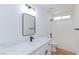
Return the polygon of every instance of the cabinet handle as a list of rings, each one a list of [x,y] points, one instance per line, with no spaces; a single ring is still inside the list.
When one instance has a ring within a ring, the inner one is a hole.
[[[27,28],[30,29],[36,29],[34,28]]]

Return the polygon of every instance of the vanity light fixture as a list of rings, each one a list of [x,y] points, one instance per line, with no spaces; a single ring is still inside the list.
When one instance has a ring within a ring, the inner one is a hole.
[[[52,18],[55,20],[61,20],[61,16],[59,16],[57,17]]]
[[[52,18],[49,19],[51,23],[53,20],[53,18]]]
[[[28,5],[28,7],[27,5],[28,9],[34,9],[32,7]]]
[[[28,7],[28,9],[32,9],[34,12],[35,9],[30,6],[27,4],[26,3],[26,7]]]
[[[64,16],[58,16],[53,18],[53,20],[59,20],[66,19],[70,19],[71,17],[71,15],[66,15]]]
[[[71,18],[71,15],[65,15],[67,16],[62,16],[62,19],[67,19]]]
[[[37,14],[36,10],[27,4],[25,4],[21,5],[22,14],[23,13],[24,13],[34,16],[38,15]]]

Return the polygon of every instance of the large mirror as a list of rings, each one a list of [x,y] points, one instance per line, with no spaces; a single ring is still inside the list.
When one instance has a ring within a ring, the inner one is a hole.
[[[25,13],[23,13],[22,18],[22,32],[23,36],[34,35],[36,31],[35,32],[36,28],[35,30],[36,27],[35,16],[30,15]]]

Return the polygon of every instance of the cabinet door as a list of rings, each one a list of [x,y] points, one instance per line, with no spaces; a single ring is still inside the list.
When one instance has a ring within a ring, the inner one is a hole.
[[[38,49],[31,54],[33,55],[45,55],[45,51],[47,47],[47,44],[43,46]]]
[[[47,44],[50,44],[48,43],[44,45],[32,53],[32,55],[47,55],[51,53],[51,46]]]
[[[47,55],[50,55],[51,53],[51,45],[48,45],[47,49],[48,51]]]

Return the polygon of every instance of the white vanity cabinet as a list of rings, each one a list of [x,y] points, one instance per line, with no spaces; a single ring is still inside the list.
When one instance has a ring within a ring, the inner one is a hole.
[[[50,38],[37,38],[39,39],[34,39],[34,41],[32,42],[28,41],[24,43],[19,44],[15,46],[10,47],[3,49],[2,48],[0,53],[2,54],[11,55],[47,55],[51,54],[51,46],[49,45],[50,41]]]
[[[36,50],[31,53],[31,55],[50,55],[51,53],[51,45],[50,47],[49,42],[45,44],[40,47]]]

